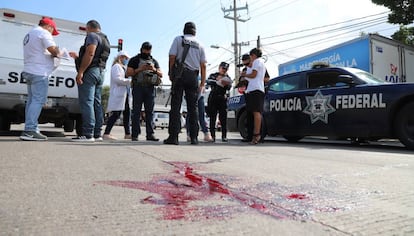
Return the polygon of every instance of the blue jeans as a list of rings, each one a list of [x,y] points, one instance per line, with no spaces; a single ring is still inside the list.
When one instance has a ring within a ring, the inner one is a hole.
[[[86,70],[83,77],[83,84],[78,85],[78,89],[80,110],[82,114],[82,135],[88,137],[100,137],[103,123],[103,110],[101,102],[102,86],[104,78],[104,71],[98,67],[93,67]]]
[[[141,133],[140,124],[140,116],[143,103],[144,105],[145,116],[146,132],[146,137],[150,137],[154,134],[153,123],[154,100],[155,98],[155,90],[154,86],[146,86],[134,85],[132,88],[133,101],[132,116],[132,137],[136,138]]]
[[[201,128],[201,130],[205,135],[208,131],[208,129],[206,125],[205,116],[205,107],[204,96],[201,96],[198,100],[198,112],[199,124]],[[189,119],[187,115],[186,118],[186,124],[189,124]],[[187,127],[187,134],[189,137],[189,130]]]
[[[38,119],[41,113],[43,105],[46,103],[48,90],[49,78],[48,76],[44,76],[31,74],[26,72],[22,72],[21,77],[26,81],[27,85],[27,91],[28,95],[26,104],[25,109],[25,126],[24,131],[32,131],[39,132],[38,123]]]

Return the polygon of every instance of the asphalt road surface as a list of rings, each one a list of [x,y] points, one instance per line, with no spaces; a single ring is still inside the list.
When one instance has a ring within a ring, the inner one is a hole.
[[[41,129],[50,139],[46,142],[19,141],[18,137],[23,127],[12,125],[12,132],[0,133],[0,235],[414,235],[414,152],[407,150],[397,142],[390,140],[370,144],[354,145],[348,142],[325,140],[315,138],[292,144],[278,138],[272,138],[262,144],[254,145],[242,143],[237,133],[229,133],[229,143],[216,142],[191,145],[186,142],[185,133],[180,134],[180,145],[164,145],[160,142],[146,141],[143,135],[138,142],[124,140],[122,127],[116,126],[112,133],[120,140],[89,143],[78,143],[70,142],[75,133],[64,133],[50,125],[42,125]],[[154,134],[162,140],[168,136],[166,130],[157,129]]]

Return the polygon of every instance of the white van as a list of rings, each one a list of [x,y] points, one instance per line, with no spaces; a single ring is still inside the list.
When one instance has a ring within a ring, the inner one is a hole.
[[[1,16],[0,27],[0,55],[0,131],[6,131],[10,130],[10,125],[15,124],[24,123],[24,118],[25,104],[27,96],[27,89],[26,82],[22,80],[20,74],[23,69],[23,38],[33,27],[37,25],[43,16],[9,9],[1,8],[0,11]],[[80,125],[81,119],[78,101],[78,95],[76,81],[76,73],[74,60],[70,58],[69,60],[61,60],[60,65],[57,70],[53,73],[49,81],[48,102],[43,108],[42,112],[39,119],[39,123],[53,123],[57,126],[62,126],[66,132],[73,132],[75,125],[75,120],[78,121],[76,125],[77,131],[80,131]],[[83,45],[86,33],[85,23],[82,23],[59,19],[53,17],[60,34],[54,38],[57,44],[61,48],[65,48],[69,51],[78,51],[81,45]]]

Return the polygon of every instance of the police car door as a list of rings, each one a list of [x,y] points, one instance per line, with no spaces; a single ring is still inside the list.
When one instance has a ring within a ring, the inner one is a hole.
[[[307,73],[308,86],[309,90],[306,96],[306,104],[304,107],[303,112],[308,115],[308,132],[313,135],[317,135],[340,138],[364,136],[368,135],[370,131],[369,127],[370,119],[369,110],[359,109],[344,109],[351,108],[351,100],[354,99],[356,94],[363,94],[365,90],[365,86],[358,86],[353,75],[344,70],[337,68],[327,68],[325,69]]]
[[[303,112],[307,117],[305,128],[306,132],[310,135],[335,136],[335,125],[339,123],[337,119],[342,117],[346,114],[340,114],[335,107],[335,98],[339,90],[341,90],[346,85],[337,83],[339,72],[331,69],[321,69],[323,70],[309,71],[306,76],[308,90],[303,94],[305,102],[303,109]]]
[[[295,73],[276,78],[270,81],[266,91],[265,99],[264,116],[267,134],[272,135],[302,135],[305,122],[307,117],[303,115],[302,111],[303,103],[301,96],[306,87],[306,81],[303,73]]]

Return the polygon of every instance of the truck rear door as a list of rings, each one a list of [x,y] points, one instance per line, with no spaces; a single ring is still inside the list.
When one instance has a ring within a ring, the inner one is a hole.
[[[393,44],[383,42],[379,40],[372,39],[371,47],[372,59],[371,64],[372,62],[372,74],[381,79],[388,82],[397,83],[404,82],[402,76],[402,72],[400,54],[400,48],[396,45],[391,45]]]

